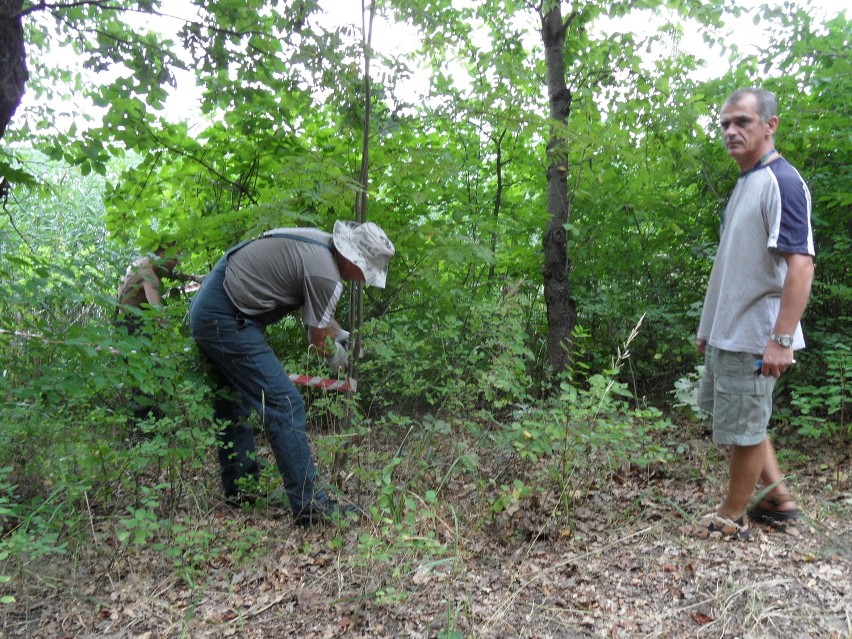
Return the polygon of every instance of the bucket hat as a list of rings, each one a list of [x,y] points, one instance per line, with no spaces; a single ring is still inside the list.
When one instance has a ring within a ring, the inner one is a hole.
[[[333,228],[333,243],[342,256],[357,266],[362,272],[367,284],[380,288],[385,288],[388,264],[395,252],[394,246],[381,228],[373,222],[360,223],[348,221],[336,221]]]

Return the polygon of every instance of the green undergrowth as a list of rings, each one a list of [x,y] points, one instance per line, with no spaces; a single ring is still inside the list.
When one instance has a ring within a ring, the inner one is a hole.
[[[214,453],[216,430],[209,418],[210,392],[179,325],[173,339],[147,359],[135,357],[141,344],[126,344],[118,337],[107,343],[119,355],[90,350],[52,374],[66,380],[52,392],[24,393],[6,386],[8,400],[0,410],[4,443],[0,465],[0,515],[3,524],[1,574],[13,576],[2,596],[13,597],[22,579],[41,563],[60,556],[71,565],[99,555],[118,571],[140,552],[153,553],[186,583],[193,583],[222,556],[234,567],[262,552],[264,530],[245,527],[239,535],[230,534],[220,518],[209,516],[221,507]],[[452,562],[469,536],[488,527],[502,514],[518,508],[534,508],[536,494],[557,494],[561,505],[556,516],[569,521],[573,505],[589,484],[627,461],[637,464],[666,463],[668,421],[655,408],[639,406],[617,373],[628,355],[625,348],[608,370],[586,376],[581,386],[566,376],[555,394],[536,403],[526,391],[506,411],[501,403],[501,421],[483,406],[463,412],[436,411],[414,416],[391,411],[368,416],[351,397],[308,391],[312,432],[320,468],[332,468],[338,459],[345,460],[335,477],[342,490],[361,499],[367,517],[358,525],[355,547],[347,547],[346,560],[353,570],[381,569],[391,576],[378,597],[394,598],[393,578],[434,562]],[[123,363],[94,385],[86,379],[105,356]],[[259,487],[273,494],[277,488],[277,470],[269,464]],[[154,399],[148,418],[135,418],[140,395]],[[347,530],[328,541],[342,548]],[[344,429],[343,416],[348,412],[354,417]],[[269,456],[260,431],[261,454]],[[27,347],[40,350],[41,341]],[[61,363],[54,349],[50,356]]]
[[[460,305],[458,315],[391,316],[365,324],[361,390],[356,396],[303,388],[310,417],[309,429],[321,474],[331,489],[352,497],[365,508],[363,521],[330,531],[289,552],[309,553],[315,543],[337,552],[341,566],[363,582],[363,597],[386,601],[406,599],[405,582],[426,571],[453,572],[482,536],[510,546],[570,530],[589,494],[606,488],[625,466],[655,472],[673,463],[682,446],[669,413],[637,394],[632,379],[632,346],[643,338],[643,319],[626,332],[606,365],[597,366],[601,355],[589,356],[590,335],[580,327],[575,334],[576,355],[572,368],[557,376],[547,372],[541,348],[540,308],[533,294]],[[32,300],[39,289],[40,303],[16,306],[16,324],[3,323],[0,419],[0,604],[27,594],[46,565],[72,574],[90,564],[102,565],[114,580],[129,572],[158,571],[197,589],[212,572],[232,571],[263,558],[269,547],[294,533],[280,503],[280,479],[256,416],[259,454],[267,461],[259,485],[260,505],[243,513],[226,509],[220,495],[216,457],[217,425],[211,421],[212,390],[186,327],[186,306],[181,298],[148,318],[151,338],[131,337],[112,325],[109,297],[80,294],[71,310],[60,291],[81,274],[37,264],[32,281],[4,279],[4,299]],[[801,386],[796,397],[802,421],[789,420],[789,428],[839,434],[844,426],[845,394],[820,408],[820,387]],[[840,345],[828,359],[831,383],[845,389],[845,351]],[[307,374],[323,374],[320,361],[307,352],[287,365]],[[688,404],[688,380],[679,391]]]

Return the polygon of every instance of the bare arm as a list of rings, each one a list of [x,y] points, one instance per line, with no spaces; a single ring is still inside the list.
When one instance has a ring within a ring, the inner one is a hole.
[[[161,282],[149,260],[146,260],[139,268],[138,273],[141,278],[141,282],[147,303],[151,306],[162,306],[161,287]]]
[[[146,257],[137,259],[128,269],[125,279],[118,292],[118,302],[123,305],[140,308],[144,304],[158,306],[162,304],[160,289],[160,279],[150,259]]]
[[[788,334],[793,334],[803,314],[809,298],[814,274],[814,264],[812,256],[799,254],[783,254],[788,268],[782,292],[780,310],[774,326],[774,332],[779,335]],[[784,348],[770,340],[766,345],[763,355],[763,373],[778,377],[792,365],[794,353],[792,348]]]
[[[191,282],[202,283],[206,276],[204,275],[199,275],[181,272],[182,271],[174,271],[169,274],[170,278],[180,282]]]

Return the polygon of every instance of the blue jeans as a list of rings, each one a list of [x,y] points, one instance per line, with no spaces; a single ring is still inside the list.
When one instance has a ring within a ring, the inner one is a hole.
[[[298,510],[312,502],[323,503],[329,498],[317,487],[316,470],[306,436],[306,415],[303,400],[265,339],[265,324],[240,312],[232,303],[223,286],[227,259],[226,255],[218,262],[192,301],[189,316],[191,333],[206,358],[215,369],[219,390],[214,406],[214,417],[225,422],[218,454],[225,497],[235,497],[238,493],[238,479],[259,477],[253,428],[245,422],[253,408],[259,412],[292,508]]]

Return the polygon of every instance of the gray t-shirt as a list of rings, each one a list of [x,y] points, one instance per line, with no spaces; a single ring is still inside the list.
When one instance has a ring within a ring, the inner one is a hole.
[[[337,262],[331,250],[331,234],[317,229],[298,228],[270,230],[262,237],[249,243],[229,256],[224,282],[224,287],[231,300],[240,311],[249,316],[260,316],[261,320],[277,320],[285,314],[301,308],[304,324],[318,328],[325,328],[334,319],[334,311],[343,289]],[[310,241],[280,237],[267,237],[276,234],[284,234]]]
[[[811,199],[807,186],[797,171],[783,157],[775,161],[741,174],[724,212],[720,242],[708,286],[697,337],[706,340],[710,345],[727,351],[758,354],[763,352],[772,331],[780,309],[781,294],[787,272],[787,265],[782,253],[815,254],[811,218]],[[800,349],[805,347],[801,326],[797,325],[792,348]]]

